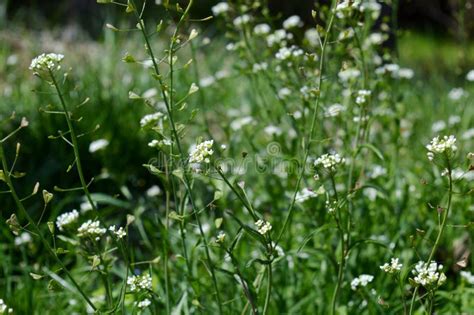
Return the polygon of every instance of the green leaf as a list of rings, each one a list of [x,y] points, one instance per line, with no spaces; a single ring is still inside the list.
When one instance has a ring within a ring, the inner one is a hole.
[[[373,145],[369,143],[365,143],[359,146],[362,148],[366,148],[373,152],[380,160],[384,161],[384,157],[380,150],[378,149]]]
[[[131,13],[135,11],[135,7],[133,5],[130,1],[130,0],[127,1],[127,6],[125,12],[127,13]]]
[[[221,226],[223,222],[223,218],[219,218],[215,219],[215,225],[218,230]]]
[[[29,275],[35,280],[39,280],[43,278],[45,276],[33,273],[30,272]]]
[[[127,52],[122,58],[122,61],[126,63],[135,63],[136,61],[134,57]]]

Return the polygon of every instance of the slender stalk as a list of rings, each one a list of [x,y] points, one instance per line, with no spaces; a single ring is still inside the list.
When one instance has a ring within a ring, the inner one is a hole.
[[[276,240],[275,244],[277,245],[283,236],[285,232],[292,217],[293,212],[297,194],[304,174],[312,141],[313,143],[315,129],[316,125],[317,116],[319,111],[320,103],[320,96],[318,96],[315,103],[314,107],[312,120],[309,135],[307,140],[306,145],[304,156],[302,161],[300,174],[299,174],[293,195],[292,200],[288,209],[288,213],[286,217],[282,228]],[[326,48],[329,41],[329,37],[334,21],[336,11],[335,10],[336,5],[337,1],[332,0],[332,12],[331,17],[329,21],[324,40],[321,49],[321,57],[319,67],[319,77],[318,88],[321,94],[322,83],[323,81],[323,75],[324,65],[326,53]]]
[[[427,261],[427,265],[428,267],[432,260],[433,259],[438,247],[446,225],[447,218],[449,214],[451,208],[452,202],[453,189],[452,170],[451,164],[449,158],[447,158],[448,180],[449,184],[448,193],[448,198],[447,207],[444,213],[437,236]],[[418,287],[416,287],[413,294],[410,305],[410,309],[409,314],[412,315],[418,289]]]
[[[83,173],[82,164],[79,151],[79,146],[75,130],[72,123],[65,101],[63,95],[55,77],[53,71],[49,70],[49,73],[60,100],[60,102],[64,112],[71,137],[71,141],[73,145],[73,149],[74,153],[76,166],[78,175],[80,179],[81,185],[88,200],[93,210],[95,210],[97,214],[98,210],[93,201],[90,193],[88,189],[88,185],[86,181]]]
[[[164,83],[147,34],[145,24],[136,10],[136,9],[134,11],[137,17],[141,32],[144,38],[146,47],[152,61],[154,70],[160,86],[167,113],[168,118],[170,122],[173,137],[179,152],[180,162],[184,171],[183,182],[189,198],[194,216],[200,232],[201,239],[203,240],[208,267],[210,271],[213,284],[215,291],[216,301],[218,305],[219,314],[223,314],[222,306],[215,273],[215,269],[211,258],[207,240],[205,236],[195,203],[192,194],[191,181],[187,170],[188,162],[181,145],[180,138],[176,128],[172,111],[173,109],[173,90],[174,76],[173,67],[174,47],[179,29],[186,19],[193,4],[194,0],[190,0],[176,27],[172,37],[169,49],[170,81],[170,87],[167,95]],[[133,0],[131,0],[132,4],[136,8],[135,4]]]
[[[272,284],[272,263],[270,262],[267,266],[267,271],[268,275],[267,280],[267,288],[266,293],[264,306],[263,311],[263,315],[267,314],[271,296]]]
[[[0,142],[0,156],[2,167],[4,170],[4,177],[9,188],[14,201],[18,208],[27,219],[29,223],[33,228],[43,244],[47,250],[65,273],[72,283],[77,290],[91,308],[96,312],[97,308],[85,293],[69,271],[51,247],[43,235],[41,231],[36,223],[28,213],[17,194],[14,186],[11,180],[11,175],[8,171],[8,167],[6,157],[4,151],[3,144],[4,143]]]

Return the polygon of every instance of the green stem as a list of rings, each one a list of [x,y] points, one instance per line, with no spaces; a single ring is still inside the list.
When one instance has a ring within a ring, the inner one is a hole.
[[[267,287],[265,301],[263,311],[263,315],[266,315],[268,310],[269,305],[271,296],[272,284],[272,263],[270,262],[267,266],[267,271],[268,275],[267,280]]]
[[[82,288],[76,281],[72,275],[50,246],[40,230],[38,226],[28,213],[17,194],[8,171],[8,167],[3,147],[3,143],[0,143],[0,157],[4,171],[5,180],[10,190],[10,192],[18,208],[23,214],[27,219],[29,223],[33,228],[43,244],[47,250],[52,256],[56,261],[77,290],[91,308],[95,311],[97,310],[96,306],[92,302],[82,289]]]
[[[93,210],[95,210],[97,214],[98,210],[93,201],[83,174],[82,164],[79,151],[79,146],[75,130],[72,123],[63,95],[60,89],[53,72],[49,69],[50,76],[57,92],[66,118],[67,123],[71,136],[71,141],[73,145],[73,149],[74,153],[77,170],[78,175],[80,179],[81,184],[85,194]]]
[[[306,166],[312,141],[313,141],[316,124],[317,116],[319,111],[320,103],[320,95],[319,95],[316,100],[314,107],[312,120],[310,130],[309,136],[307,140],[306,147],[303,160],[302,161],[301,170],[297,180],[293,194],[292,200],[288,209],[288,213],[286,217],[282,228],[276,240],[275,244],[277,245],[283,236],[288,226],[290,220],[291,220],[296,200],[296,196],[299,190],[300,184],[305,171]],[[319,76],[318,89],[321,94],[321,90],[323,79],[323,71],[326,52],[326,48],[329,40],[329,36],[333,25],[336,12],[335,10],[337,1],[332,0],[332,12],[331,16],[326,32],[325,36],[324,41],[321,48],[321,56],[319,68]]]
[[[174,46],[179,28],[184,23],[185,19],[188,15],[194,0],[190,0],[176,27],[172,37],[169,50],[170,78],[170,88],[167,96],[164,83],[150,43],[146,31],[145,25],[135,8],[134,11],[137,17],[147,50],[152,60],[154,71],[160,85],[162,95],[166,109],[168,118],[170,122],[172,134],[179,152],[180,160],[182,166],[184,170],[183,182],[189,198],[196,222],[200,232],[201,239],[203,240],[207,262],[211,275],[216,297],[216,301],[218,305],[219,314],[223,314],[222,305],[213,263],[211,258],[207,240],[205,236],[195,203],[192,195],[191,182],[187,169],[188,161],[183,151],[178,133],[175,124],[172,112],[173,108],[173,85],[174,81],[173,62]],[[136,7],[133,0],[131,0],[134,7]]]

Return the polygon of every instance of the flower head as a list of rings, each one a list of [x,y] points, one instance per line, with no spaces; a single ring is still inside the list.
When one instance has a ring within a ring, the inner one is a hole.
[[[334,154],[325,154],[315,160],[314,165],[317,166],[321,166],[326,169],[331,171],[335,171],[337,167],[338,166],[345,163],[345,159],[338,154]]]
[[[353,290],[357,290],[359,286],[360,287],[364,287],[368,285],[367,284],[373,281],[374,277],[372,275],[364,274],[363,274],[358,277],[353,279],[351,282],[351,289]]]
[[[429,265],[423,261],[419,261],[415,266],[415,268],[412,272],[414,276],[414,282],[425,287],[433,287],[433,286],[437,287],[443,284],[446,280],[445,274],[441,271],[443,267],[442,265],[432,261]]]
[[[259,220],[255,222],[255,224],[257,227],[260,234],[264,235],[270,231],[271,231],[272,227],[272,225],[268,222],[263,220]]]
[[[47,54],[43,53],[32,60],[29,69],[33,71],[37,75],[49,76],[50,72],[61,69],[60,64],[64,57],[62,54],[50,53]]]
[[[457,141],[454,135],[449,135],[451,136],[443,136],[445,137],[441,138],[438,136],[432,139],[430,143],[426,147],[429,152],[427,154],[429,159],[432,160],[436,154],[442,154],[444,153],[451,154],[457,151],[456,141]]]
[[[200,163],[204,162],[206,163],[210,163],[210,161],[209,157],[213,155],[214,152],[212,148],[214,141],[212,140],[207,140],[197,145],[195,149],[190,153],[190,157],[189,162],[192,163]]]
[[[400,271],[403,265],[400,263],[398,258],[392,258],[390,264],[388,263],[383,264],[385,265],[380,266],[380,269],[387,273],[388,273],[392,274],[397,272]]]
[[[78,228],[77,233],[78,231],[78,236],[82,238],[90,237],[96,240],[97,241],[101,238],[99,237],[103,235],[106,233],[106,229],[100,227],[100,223],[101,222],[97,221],[88,220],[88,221],[84,223]]]
[[[143,291],[147,291],[152,289],[152,277],[148,274],[143,274],[141,275],[133,275],[128,277],[127,280],[127,284],[130,288],[130,291],[135,292]]]
[[[4,299],[0,299],[0,314],[9,314],[13,313],[13,309],[12,308],[8,308],[8,307],[3,300]]]
[[[58,227],[59,231],[63,231],[65,227],[77,221],[79,215],[78,211],[74,209],[70,212],[64,213],[57,217],[56,222],[56,226]]]

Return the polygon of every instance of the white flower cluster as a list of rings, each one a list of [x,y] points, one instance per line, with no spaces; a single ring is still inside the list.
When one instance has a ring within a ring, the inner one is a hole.
[[[314,191],[310,189],[305,187],[301,191],[297,192],[295,200],[297,201],[295,202],[304,202],[312,198],[318,197],[317,196],[325,193],[325,190],[323,186],[321,186],[318,190]]]
[[[407,68],[401,68],[399,65],[395,64],[386,64],[380,67],[379,67],[375,70],[375,74],[382,75],[386,74],[395,79],[409,79],[413,78],[414,74],[414,70]]]
[[[415,270],[411,270],[415,277],[414,280],[416,283],[426,287],[434,285],[435,286],[440,286],[446,281],[446,277],[444,273],[439,271],[444,267],[440,263],[439,265],[435,262],[431,262],[429,265],[423,261],[419,261],[415,266]]]
[[[359,105],[361,105],[367,103],[369,96],[370,98],[371,92],[370,90],[360,90],[357,92],[357,96],[355,102]]]
[[[344,106],[340,104],[332,104],[334,105],[330,105],[325,111],[325,117],[336,117],[340,115],[341,113],[342,112],[346,110],[345,106]]]
[[[458,101],[459,100],[467,95],[467,93],[463,88],[459,87],[460,88],[454,88],[449,91],[448,96],[449,99],[454,101]]]
[[[13,313],[13,309],[8,307],[5,303],[3,299],[0,299],[0,314],[11,314]]]
[[[117,238],[121,239],[127,235],[127,234],[124,228],[123,227],[119,227],[118,230],[115,225],[113,225],[109,227],[109,231],[116,235],[117,237]]]
[[[432,139],[430,143],[426,147],[429,152],[427,154],[429,160],[433,160],[434,156],[434,154],[451,153],[455,152],[457,149],[456,143],[456,139],[454,135],[449,135],[451,136],[443,136],[445,137],[441,138],[438,136]]]
[[[465,279],[469,284],[474,285],[474,276],[471,272],[467,271],[461,271],[460,273],[461,277]]]
[[[283,23],[283,27],[286,29],[290,29],[303,26],[303,23],[300,17],[296,15],[293,15],[286,19]]]
[[[333,171],[336,170],[337,166],[345,163],[345,158],[341,157],[340,155],[336,153],[337,154],[325,154],[315,160],[314,165],[317,166],[322,165],[325,169]]]
[[[130,288],[131,293],[132,292],[147,291],[152,289],[152,277],[148,274],[144,274],[140,275],[133,275],[128,277],[127,280],[127,284]]]
[[[352,68],[346,68],[348,69],[344,69],[338,72],[338,78],[344,83],[352,80],[358,78],[361,74],[361,73],[358,69]]]
[[[261,23],[263,24],[257,24],[254,28],[254,34],[258,36],[259,35],[266,35],[271,32],[271,28],[268,24],[264,23]]]
[[[233,21],[234,26],[238,28],[240,28],[244,25],[249,23],[251,19],[250,15],[244,14],[243,15],[236,17]]]
[[[229,11],[230,9],[230,7],[228,3],[226,2],[220,2],[211,8],[212,11],[215,16],[218,16],[223,14]]]
[[[103,235],[106,233],[106,229],[100,227],[100,223],[101,222],[97,221],[88,220],[88,221],[84,223],[78,228],[77,233],[78,231],[78,236],[82,238],[89,237],[93,238],[97,241],[101,238],[99,237]]]
[[[19,235],[20,236],[15,237],[14,242],[15,246],[19,246],[30,243],[32,240],[31,236],[28,232],[24,232]]]
[[[109,141],[105,139],[99,139],[90,143],[89,147],[89,151],[90,153],[94,153],[98,151],[103,149],[109,145]]]
[[[151,305],[151,301],[149,299],[145,298],[145,299],[137,303],[137,307],[141,309],[143,309]]]
[[[293,39],[293,34],[286,32],[287,31],[283,29],[279,29],[274,32],[275,33],[269,34],[266,38],[267,44],[269,47],[273,47],[274,45],[278,44],[283,47],[284,46],[286,46],[287,42],[287,40],[289,40]]]
[[[146,115],[140,120],[140,124],[142,128],[154,127],[158,125],[158,124],[162,122],[162,118],[164,117],[164,114],[160,112],[156,112],[156,113]]]
[[[471,70],[467,73],[466,78],[469,81],[474,81],[474,69],[472,70]]]
[[[62,54],[50,53],[47,54],[43,53],[32,60],[29,69],[33,71],[35,74],[42,75],[49,75],[49,71],[60,70],[60,63],[64,57]]]
[[[399,258],[391,258],[391,260],[390,264],[388,263],[383,264],[385,265],[380,266],[380,269],[387,273],[388,273],[392,274],[397,272],[400,271],[403,265],[404,264],[399,263]]]
[[[260,234],[264,235],[270,231],[271,231],[272,227],[272,225],[268,222],[263,220],[259,220],[255,222],[255,224],[257,227]]]
[[[209,163],[210,161],[209,157],[213,155],[214,152],[212,148],[214,141],[212,140],[207,140],[197,145],[195,149],[190,153],[190,157],[189,162],[192,163],[203,163],[201,162]]]
[[[359,0],[342,0],[336,7],[336,16],[341,19],[345,18],[349,16],[353,10],[356,10],[362,12],[368,11],[372,13],[371,14],[372,19],[377,19],[380,14],[381,8],[381,4],[374,0],[367,0],[363,1]]]
[[[279,49],[279,50],[275,55],[276,58],[280,60],[286,60],[291,58],[292,57],[296,58],[303,55],[304,53],[304,51],[296,46],[294,45],[290,47],[283,47]]]
[[[364,274],[363,274],[358,277],[353,279],[351,282],[351,289],[353,290],[357,290],[359,286],[360,287],[364,287],[368,285],[367,284],[373,281],[374,277],[372,275]]]
[[[59,231],[63,231],[65,227],[77,221],[79,215],[78,211],[74,209],[70,212],[64,213],[57,217],[56,224],[57,228],[58,226]]]

